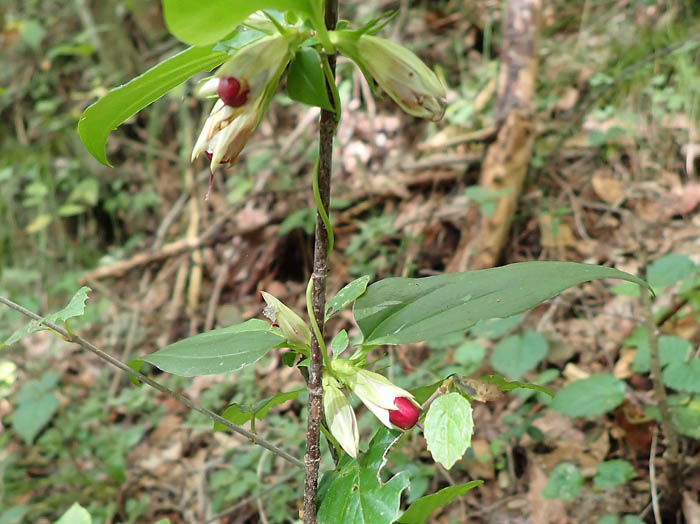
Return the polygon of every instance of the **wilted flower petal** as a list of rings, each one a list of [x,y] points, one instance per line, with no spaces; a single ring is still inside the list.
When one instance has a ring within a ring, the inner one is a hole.
[[[442,99],[446,96],[445,89],[437,77],[418,56],[408,49],[387,39],[365,34],[357,39],[357,50],[363,67],[370,72],[376,81],[403,110],[412,115],[436,121],[441,119],[444,113],[444,104]]]
[[[306,347],[310,347],[311,341],[311,332],[303,320],[289,308],[276,298],[263,290],[262,295],[267,305],[262,312],[271,322],[278,324],[283,334],[289,342]]]

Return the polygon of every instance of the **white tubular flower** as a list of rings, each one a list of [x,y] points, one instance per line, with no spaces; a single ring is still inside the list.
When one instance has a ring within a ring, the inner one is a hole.
[[[302,319],[288,307],[279,300],[270,294],[263,291],[262,294],[267,305],[262,312],[272,323],[277,324],[286,338],[290,343],[309,348],[311,344],[311,331]]]
[[[361,64],[373,77],[376,81],[403,110],[412,115],[434,121],[440,120],[444,114],[444,99],[446,95],[444,87],[436,76],[417,55],[408,49],[387,39],[365,34],[359,37],[357,41],[357,50]]]
[[[336,359],[331,362],[331,368],[334,374],[348,386],[360,399],[367,408],[389,429],[393,429],[392,424],[404,429],[410,429],[416,422],[420,413],[418,408],[419,406],[411,393],[395,385],[380,374],[356,367],[344,360]]]
[[[346,453],[352,457],[357,458],[359,443],[359,434],[355,415],[353,410],[347,399],[343,393],[339,388],[338,382],[332,377],[327,375],[323,377],[323,403],[325,416],[330,432]]]
[[[270,96],[290,59],[289,46],[284,36],[278,34],[261,38],[250,43],[236,51],[232,58],[221,66],[214,77],[205,82],[198,91],[200,96],[218,95],[218,99],[202,129],[192,153],[192,161],[203,152],[210,159],[212,172],[221,164],[233,166],[252,132],[257,126],[269,102]]]

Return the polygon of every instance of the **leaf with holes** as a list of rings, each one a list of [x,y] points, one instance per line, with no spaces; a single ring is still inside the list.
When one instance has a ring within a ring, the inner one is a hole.
[[[388,430],[382,426],[374,436],[367,451],[360,454],[357,461],[346,454],[340,459],[337,469],[324,474],[319,486],[318,496],[319,504],[317,519],[319,524],[389,524],[395,522],[400,514],[401,493],[409,486],[408,472],[402,472],[383,482],[381,478],[381,471],[386,461],[386,455],[393,444],[402,436],[402,432]]]
[[[45,316],[42,320],[46,320],[58,325],[63,324],[67,326],[67,321],[72,318],[84,315],[85,303],[88,298],[88,293],[92,290],[88,287],[82,286],[74,295],[66,306],[59,311]],[[19,329],[14,332],[4,343],[0,345],[0,349],[36,332],[49,329],[36,320],[32,320]]]

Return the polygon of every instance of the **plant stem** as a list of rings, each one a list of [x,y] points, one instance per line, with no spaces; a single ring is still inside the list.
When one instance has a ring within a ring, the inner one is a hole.
[[[66,329],[52,322],[42,319],[42,317],[0,295],[0,302],[34,320],[60,335],[67,341],[81,346],[139,381],[144,383],[161,392],[166,394],[188,407],[227,427],[232,431],[245,437],[253,443],[263,447],[298,467],[303,468],[304,464],[298,459],[249,431],[235,425],[226,419],[194,402],[185,396],[172,390],[142,374],[132,369],[126,364],[106,353],[88,341]]]
[[[318,194],[322,207],[318,209],[315,236],[313,269],[311,279],[313,283],[312,299],[314,315],[322,338],[325,318],[325,294],[328,265],[328,255],[329,235],[322,218],[321,209],[325,211],[326,217],[329,213],[333,139],[336,126],[336,111],[321,110],[319,142]],[[312,339],[308,386],[309,397],[306,453],[304,458],[305,466],[305,474],[303,504],[303,524],[316,524],[318,474],[320,461],[320,429],[322,414],[322,345],[314,330]],[[325,7],[325,25],[330,30],[334,30],[336,25],[338,4],[337,0],[327,0]],[[335,55],[330,55],[328,59],[333,78],[335,71]],[[329,99],[333,99],[332,87],[326,80]]]
[[[658,340],[656,332],[657,327],[653,317],[650,293],[645,287],[642,291],[642,303],[645,314],[645,321],[649,350],[649,361],[654,393],[661,417],[661,426],[668,443],[668,455],[666,463],[666,475],[670,488],[667,493],[668,497],[668,507],[677,508],[680,502],[679,497],[680,491],[676,488],[682,485],[679,468],[679,447],[678,436],[673,424],[668,404],[667,394],[662,379],[662,373],[659,352]]]

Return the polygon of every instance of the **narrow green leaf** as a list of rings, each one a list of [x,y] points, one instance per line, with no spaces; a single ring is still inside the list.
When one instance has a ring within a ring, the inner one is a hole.
[[[92,290],[88,287],[82,286],[74,295],[65,307],[59,311],[45,316],[41,319],[46,320],[58,325],[63,324],[65,325],[67,320],[84,314],[85,303],[88,298],[88,293]],[[14,332],[4,343],[0,345],[0,349],[36,332],[49,329],[36,320],[32,320]]]
[[[12,427],[24,440],[27,445],[31,445],[38,434],[50,421],[58,409],[58,400],[53,391],[60,377],[58,373],[50,371],[43,374],[40,379],[28,381],[20,390],[17,395],[15,409],[11,416]]]
[[[333,111],[333,107],[330,101],[326,90],[325,77],[322,68],[320,54],[313,48],[302,48],[297,53],[289,68],[286,85],[288,95],[294,100],[312,106],[320,107],[329,111]]]
[[[349,338],[347,332],[343,329],[336,334],[331,343],[332,353],[334,357],[342,353],[348,346],[349,342]]]
[[[258,402],[255,407],[249,409],[243,408],[237,404],[232,404],[220,415],[236,425],[241,425],[251,420],[254,416],[260,421],[271,408],[284,402],[295,399],[306,389],[304,388],[299,389],[287,392],[280,392],[271,397]],[[223,431],[229,428],[218,422],[214,422],[213,431]]]
[[[472,409],[467,399],[458,393],[454,392],[439,397],[432,402],[430,406],[424,422],[424,435],[427,442],[427,447],[434,459],[449,470],[457,460],[461,459],[465,451],[471,444],[471,438],[473,431]]]
[[[222,51],[215,51],[208,47],[191,47],[163,61],[127,83],[112,90],[84,111],[78,124],[78,131],[85,146],[92,155],[104,165],[111,166],[106,157],[105,146],[110,132],[136,113],[195,74],[210,70],[224,61],[228,55]]]
[[[395,522],[400,513],[401,494],[409,484],[408,472],[402,472],[395,475],[385,483],[380,479],[381,471],[386,461],[385,457],[391,447],[401,436],[402,432],[388,430],[382,426],[378,431],[370,443],[369,449],[364,453],[359,454],[357,461],[346,454],[341,457],[337,469],[324,474],[319,486],[318,497],[319,503],[317,519],[319,524],[389,524]]]
[[[678,391],[682,391],[696,393],[700,393],[700,358],[696,357],[688,362],[676,362],[669,364],[663,372],[663,382],[668,386]]]
[[[518,388],[522,388],[537,391],[545,394],[553,398],[554,394],[547,388],[537,384],[528,383],[524,383],[517,381],[506,381],[502,376],[496,375],[490,375],[486,376],[482,376],[481,380],[498,386],[501,391],[510,391]]]
[[[634,276],[608,267],[568,262],[525,262],[492,269],[446,274],[423,278],[390,278],[372,284],[355,303],[354,316],[365,338],[365,344],[409,344],[431,339],[443,334],[467,329],[480,320],[515,315],[536,306],[571,286],[595,279],[614,278],[631,281],[646,287],[645,282]]]
[[[548,349],[548,342],[542,335],[536,332],[529,331],[521,335],[513,335],[505,338],[498,343],[494,349],[490,360],[492,365],[495,370],[514,379],[519,379],[528,372],[533,370],[546,357]]]
[[[604,414],[620,405],[624,399],[626,387],[625,382],[611,375],[605,374],[600,374],[583,379],[577,380],[563,387],[555,396],[549,407],[565,415],[572,417],[592,417]]]
[[[577,467],[570,463],[560,463],[553,469],[541,494],[542,497],[548,499],[557,499],[565,501],[571,501],[577,498],[584,481],[583,476]]]
[[[252,319],[241,324],[207,332],[177,342],[139,359],[154,365],[160,369],[181,376],[195,376],[236,371],[259,360],[266,352],[284,342],[285,338],[270,330],[270,325],[262,320]]]
[[[636,476],[636,471],[632,464],[625,460],[620,459],[616,459],[603,462],[599,464],[593,482],[596,487],[604,489],[614,489],[622,485]]]
[[[679,337],[671,335],[662,335],[658,337],[659,360],[662,368],[670,364],[683,362],[693,349],[689,341]],[[632,365],[632,370],[636,373],[647,373],[650,371],[649,362],[649,351],[648,338],[644,329],[644,338],[639,341]]]
[[[350,304],[365,292],[370,278],[370,275],[365,275],[351,282],[342,288],[328,303],[326,307],[326,322],[333,315]]]
[[[422,497],[411,504],[409,507],[397,521],[401,524],[423,524],[427,522],[433,512],[438,508],[448,504],[458,497],[463,495],[472,488],[480,486],[484,482],[481,480],[475,480],[464,484],[446,487],[435,493]]]
[[[283,11],[292,10],[303,13],[310,12],[310,0],[265,0],[247,1],[211,0],[204,2],[197,0],[163,0],[163,9],[166,23],[170,32],[182,41],[191,45],[200,46],[209,45],[221,40],[229,34],[251,14],[260,10],[278,10]]]

